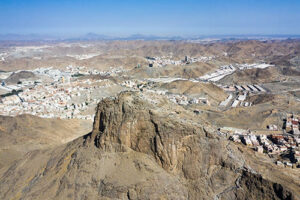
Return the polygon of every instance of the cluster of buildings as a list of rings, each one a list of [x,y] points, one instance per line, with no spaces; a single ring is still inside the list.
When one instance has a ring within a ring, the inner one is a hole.
[[[246,85],[246,84],[244,85],[235,85],[227,86],[229,85],[219,86],[221,87],[226,91],[231,92],[242,91],[246,91],[251,93],[255,93],[266,92],[266,90],[262,87],[260,85],[254,84],[250,84]]]
[[[252,106],[252,102],[245,101],[247,97],[248,93],[246,92],[242,92],[244,93],[240,93],[233,102],[231,106],[232,107],[242,106],[249,107],[247,106]]]
[[[162,56],[163,57],[146,57],[146,58],[149,63],[149,67],[162,67],[168,65],[181,65],[183,64],[182,60],[173,60],[170,58]]]
[[[88,81],[81,81],[83,82],[78,82],[66,84],[57,84],[41,85],[30,88],[25,89],[24,91],[17,94],[5,97],[1,99],[0,108],[0,115],[16,116],[22,114],[29,114],[34,115],[45,118],[56,118],[69,119],[76,118],[80,119],[93,120],[93,114],[83,114],[86,110],[92,106],[96,107],[97,100],[91,98],[91,94],[93,90],[99,89],[99,86],[86,87],[85,84],[92,84]]]
[[[205,75],[198,78],[201,81],[205,81],[216,82],[220,80],[226,76],[231,74],[236,71],[236,68],[232,65],[225,65],[223,66],[222,66],[217,70],[211,73],[207,74],[205,74]]]
[[[300,136],[299,126],[300,116],[292,114],[291,114],[287,116],[287,118],[285,122],[285,130],[286,132],[291,134],[298,135]]]
[[[261,69],[273,66],[273,65],[263,63],[261,64],[253,63],[255,64],[243,64],[229,65],[221,66],[220,68],[213,72],[205,75],[198,78],[199,80],[204,81],[216,82],[220,80],[226,76],[231,74],[237,70],[244,70],[248,69],[259,68]],[[260,91],[260,88],[256,88],[255,86],[251,85],[245,85],[245,88],[231,88],[229,89],[236,90],[243,90],[256,91],[256,90]],[[238,86],[241,87],[243,86]]]
[[[6,85],[5,80],[1,82],[0,86],[0,90],[5,91],[5,93],[9,93],[15,90],[17,91],[27,87],[32,87],[36,85],[41,85],[47,82],[56,82],[69,83],[74,80],[78,77],[86,75],[96,75],[109,76],[113,76],[120,73],[125,71],[122,67],[118,68],[112,68],[108,71],[99,71],[95,69],[91,69],[84,66],[73,66],[71,65],[66,67],[66,68],[62,70],[56,69],[52,67],[42,68],[37,68],[33,70],[28,70],[26,71],[31,72],[40,78],[35,78],[34,80],[30,79],[26,79],[22,80],[17,84],[13,85]],[[1,79],[5,79],[9,77],[12,73],[11,72],[9,73],[2,73],[1,72],[0,77],[2,76],[5,77]],[[17,71],[13,73],[18,73],[22,71]],[[47,81],[47,77],[51,81]]]
[[[168,65],[184,65],[193,63],[198,62],[207,62],[213,59],[215,57],[211,56],[207,56],[195,57],[196,58],[185,56],[185,60],[174,60],[170,57],[164,56],[160,57],[146,57],[146,58],[149,63],[149,67],[162,67]]]
[[[121,83],[121,85],[126,87],[128,88],[137,89],[141,89],[146,92],[150,92],[165,96],[172,102],[180,105],[199,104],[205,104],[210,105],[210,103],[206,97],[197,97],[199,98],[193,97],[189,97],[185,95],[173,94],[168,93],[168,91],[166,90],[159,90],[151,88],[151,83],[153,82],[143,82],[135,80],[126,80]]]
[[[228,107],[230,104],[232,108],[233,107],[243,106],[245,107],[252,106],[252,102],[246,101],[248,95],[254,93],[263,93],[267,92],[264,88],[259,85],[255,84],[241,85],[229,85],[231,86],[226,85],[216,84],[225,91],[229,93],[229,96],[223,101],[218,105],[221,107]]]
[[[70,81],[72,77],[77,77],[87,75],[96,75],[109,76],[113,76],[122,72],[123,72],[127,71],[121,66],[116,68],[112,68],[112,67],[107,71],[100,71],[96,69],[86,68],[88,67],[82,66],[75,66],[69,65],[63,70],[56,69],[52,67],[44,68],[38,68],[31,71],[32,72],[37,75],[44,75],[50,77],[53,81],[58,81],[63,78],[66,81]]]
[[[249,107],[247,106],[252,106],[252,102],[246,101],[245,101],[247,98],[248,92],[242,92],[238,93],[234,98],[234,96],[231,92],[229,95],[226,99],[219,104],[220,107],[226,107],[230,105],[234,108],[240,106]]]
[[[185,95],[179,94],[172,94],[167,91],[168,90],[163,90],[153,89],[150,84],[154,82],[145,82],[134,80],[125,80],[121,85],[129,88],[136,89],[141,89],[146,92],[155,93],[157,94],[166,96],[170,101],[179,105],[201,104],[205,104],[210,105],[210,104],[209,100],[205,97],[189,97]]]
[[[143,85],[142,84],[138,84],[140,83],[136,80],[126,80],[122,82],[121,85],[128,88],[137,88],[135,89],[139,88],[139,89],[143,87]]]
[[[292,115],[288,115],[286,122],[286,127],[280,130],[276,125],[272,125],[268,126],[269,130],[265,130],[270,134],[256,134],[254,131],[237,129],[223,128],[220,129],[220,133],[224,135],[229,136],[229,139],[237,143],[241,143],[247,146],[252,148],[259,153],[263,153],[268,154],[271,158],[275,158],[275,162],[277,165],[296,168],[294,167],[300,168],[300,135],[297,131],[293,132],[294,128],[299,131],[299,117]],[[289,127],[295,125],[293,128]]]
[[[0,97],[0,115],[14,116],[22,114],[30,114],[45,118],[56,118],[69,119],[76,118],[80,119],[93,120],[94,116],[94,108],[97,105],[98,98],[93,97],[95,93],[100,92],[103,87],[106,87],[112,84],[104,80],[79,79],[73,75],[80,74],[92,74],[96,73],[98,74],[101,72],[90,71],[83,67],[76,67],[68,66],[65,71],[51,68],[39,68],[31,71],[36,75],[42,79],[35,81],[25,80],[21,83],[15,86],[22,90],[11,94]],[[17,88],[10,88],[16,90]]]
[[[174,103],[181,105],[198,104],[205,104],[210,105],[210,103],[207,98],[203,97],[195,98],[191,98],[184,95],[169,94],[168,96],[169,100],[173,102]]]
[[[242,64],[238,65],[238,68],[241,70],[249,69],[258,68],[262,69],[273,66],[275,65],[272,65],[264,63],[258,64],[259,63],[254,63],[252,64]]]
[[[207,56],[195,57],[191,57],[185,56],[185,58],[184,62],[187,64],[198,62],[207,62],[212,60],[216,57],[214,56]]]

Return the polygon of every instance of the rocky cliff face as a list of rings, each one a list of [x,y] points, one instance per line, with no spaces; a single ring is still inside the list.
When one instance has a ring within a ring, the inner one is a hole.
[[[154,157],[159,165],[169,172],[176,171],[181,167],[182,163],[178,163],[178,159],[182,160],[184,152],[188,151],[189,147],[185,146],[184,141],[193,140],[204,133],[202,127],[197,125],[191,125],[180,122],[180,119],[175,118],[171,119],[165,111],[163,111],[164,108],[158,109],[134,95],[124,93],[118,99],[112,100],[104,100],[98,107],[93,130],[93,135],[95,138],[95,145],[107,151],[122,151],[122,149],[127,148],[143,153],[148,154]]]
[[[294,182],[288,187],[280,182],[275,182],[266,178],[251,167],[250,156],[245,156],[243,151],[215,133],[209,124],[192,113],[172,103],[160,96],[146,93],[125,92],[120,94],[117,98],[108,98],[99,103],[96,114],[92,133],[58,148],[29,153],[25,158],[15,163],[0,177],[0,199],[7,199],[297,199],[299,182]]]
[[[92,139],[97,147],[106,151],[112,151],[116,152],[128,149],[143,153],[155,158],[157,164],[163,168],[167,173],[180,178],[182,184],[188,191],[188,197],[191,199],[205,199],[209,198],[222,199],[232,199],[236,198],[241,199],[291,199],[293,195],[281,185],[267,181],[251,170],[251,167],[246,165],[244,157],[237,148],[215,134],[209,125],[204,123],[199,124],[195,124],[193,120],[183,120],[192,113],[184,113],[187,111],[179,111],[180,114],[170,115],[170,108],[162,102],[150,103],[143,98],[152,98],[148,97],[141,97],[137,94],[127,93],[123,93],[116,99],[106,99],[98,105],[93,130]]]

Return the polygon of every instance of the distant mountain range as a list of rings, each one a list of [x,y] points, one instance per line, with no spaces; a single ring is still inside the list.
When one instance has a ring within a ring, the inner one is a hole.
[[[66,38],[66,40],[183,40],[187,38],[176,36],[161,36],[151,35],[135,34],[128,36],[120,37],[122,36],[111,36],[99,34],[92,33],[88,33],[88,34],[82,36],[71,38]]]
[[[84,41],[99,40],[191,40],[208,41],[219,40],[250,39],[286,39],[290,38],[292,39],[296,39],[300,38],[300,35],[212,35],[190,36],[161,36],[153,35],[135,34],[123,37],[119,36],[110,36],[101,34],[91,33],[84,34],[86,35],[72,37],[68,36],[64,36],[37,34],[0,34],[0,41],[58,41],[73,41],[80,40]]]

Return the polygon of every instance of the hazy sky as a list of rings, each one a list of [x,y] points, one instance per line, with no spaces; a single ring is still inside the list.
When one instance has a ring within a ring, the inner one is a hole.
[[[30,33],[47,34],[79,35],[91,32],[96,33],[120,36],[139,33],[140,34],[171,35],[190,35],[231,34],[300,34],[300,0],[201,0],[134,0],[0,0],[0,34],[9,33],[26,34]]]

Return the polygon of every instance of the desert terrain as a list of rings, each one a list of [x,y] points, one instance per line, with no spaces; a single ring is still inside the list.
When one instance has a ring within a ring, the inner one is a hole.
[[[240,40],[236,39],[205,42],[178,40],[147,41],[139,40],[66,41],[44,42],[0,41],[0,199],[271,199],[300,199],[300,39],[264,40]]]

